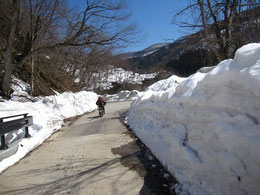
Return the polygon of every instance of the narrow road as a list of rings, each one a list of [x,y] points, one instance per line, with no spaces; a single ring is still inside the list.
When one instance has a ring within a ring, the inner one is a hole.
[[[148,188],[144,185],[144,179],[142,175],[136,171],[134,167],[139,167],[138,163],[140,163],[136,157],[140,149],[134,144],[133,140],[127,133],[127,129],[121,122],[123,118],[122,114],[126,112],[130,106],[130,102],[120,102],[118,103],[108,103],[106,107],[106,113],[104,117],[100,118],[97,111],[84,115],[74,122],[68,127],[56,133],[39,147],[28,155],[18,163],[7,170],[0,175],[0,194],[8,194],[12,195],[21,194],[79,194],[85,195],[94,194],[100,195],[107,194],[115,195],[140,194],[152,194]]]

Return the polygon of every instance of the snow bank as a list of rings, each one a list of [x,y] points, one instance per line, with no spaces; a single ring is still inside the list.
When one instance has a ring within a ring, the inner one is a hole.
[[[171,88],[171,90],[177,87],[177,85],[181,83],[183,81],[187,79],[188,78],[177,77],[179,76],[174,75],[172,76],[167,79],[161,80],[155,83],[148,87],[145,91],[151,90],[154,91],[165,91]]]
[[[151,150],[162,163],[178,180],[183,185],[176,188],[177,193],[204,194],[232,194],[236,195],[245,194],[260,194],[260,84],[260,43],[245,45],[236,52],[234,59],[225,60],[220,63],[213,69],[209,71],[199,72],[191,76],[176,87],[174,85],[165,91],[159,91],[155,92],[151,90],[140,94],[139,98],[133,102],[128,117],[128,123],[135,132],[140,138]]]
[[[18,161],[25,156],[28,152],[32,150],[38,146],[54,132],[60,128],[63,123],[63,119],[83,114],[83,113],[93,111],[96,107],[97,94],[90,92],[83,91],[75,94],[68,92],[52,96],[47,96],[36,102],[22,102],[10,101],[0,102],[0,117],[27,113],[31,116],[33,116],[33,125],[29,127],[29,132],[32,137],[28,138],[22,140],[19,144],[18,150],[16,154],[10,157],[5,159],[0,162],[0,173],[5,169]],[[15,141],[23,137],[23,130],[19,130],[5,135],[7,144],[13,143]]]

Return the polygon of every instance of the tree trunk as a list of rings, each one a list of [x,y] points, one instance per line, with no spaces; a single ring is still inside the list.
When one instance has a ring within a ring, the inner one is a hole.
[[[14,1],[13,2],[12,7],[14,11],[13,15],[10,16],[10,32],[6,40],[5,47],[3,54],[3,59],[5,66],[4,74],[3,76],[3,80],[1,84],[1,89],[3,98],[8,99],[10,96],[10,86],[11,78],[15,65],[12,58],[12,50],[14,42],[15,36],[15,31],[18,25],[19,21],[18,16],[19,18],[19,9],[20,1],[18,0]]]
[[[11,78],[14,68],[14,64],[12,62],[12,55],[10,49],[7,49],[4,54],[5,69],[2,83],[1,88],[3,98],[8,99],[10,96],[10,86]]]
[[[3,78],[3,80],[1,84],[1,89],[3,97],[3,98],[8,99],[10,96],[10,87],[11,77],[15,66],[12,60],[12,52],[11,48],[13,44],[14,36],[14,25],[13,27],[6,43],[6,45],[5,49],[3,53],[3,59],[5,66]]]
[[[34,85],[34,56],[32,56],[31,63],[31,84],[30,95],[32,96],[33,95]]]
[[[197,0],[198,6],[199,4],[201,14],[201,18],[204,30],[204,32],[207,42],[208,43],[211,50],[212,50],[216,57],[218,62],[220,62],[222,59],[219,53],[214,44],[210,39],[210,35],[209,35],[207,23],[205,15],[204,6],[204,2],[200,0]]]

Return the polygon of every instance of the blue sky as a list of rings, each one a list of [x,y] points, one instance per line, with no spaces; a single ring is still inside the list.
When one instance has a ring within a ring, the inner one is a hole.
[[[171,20],[174,14],[178,10],[180,10],[185,7],[189,1],[185,0],[127,0],[128,5],[130,10],[132,14],[131,19],[132,21],[136,21],[138,26],[142,29],[144,39],[140,43],[135,45],[136,46],[131,46],[125,49],[125,51],[136,51],[141,50],[147,47],[156,43],[172,42],[172,41],[181,37],[185,35],[185,31],[172,24],[171,25]]]
[[[137,26],[141,29],[140,37],[140,41],[134,45],[129,46],[121,52],[137,51],[141,50],[150,46],[157,43],[173,42],[175,40],[187,34],[187,31],[183,30],[172,24],[171,25],[171,20],[174,14],[177,10],[181,10],[183,8],[187,5],[189,1],[185,0],[125,0],[131,13],[130,22],[136,22]],[[85,0],[69,0],[70,6],[85,7]]]

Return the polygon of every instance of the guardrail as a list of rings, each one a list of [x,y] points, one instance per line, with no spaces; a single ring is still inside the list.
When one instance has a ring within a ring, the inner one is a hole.
[[[28,116],[28,112],[24,114],[16,115],[0,118],[0,129],[1,143],[0,150],[2,150],[8,148],[5,141],[5,134],[10,132],[24,128],[25,128],[25,138],[30,137],[28,127],[33,124],[33,120],[32,116]],[[4,122],[4,120],[12,118],[16,118],[18,117],[24,117],[19,119],[9,120]]]

